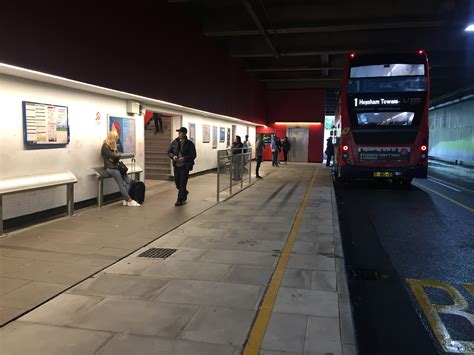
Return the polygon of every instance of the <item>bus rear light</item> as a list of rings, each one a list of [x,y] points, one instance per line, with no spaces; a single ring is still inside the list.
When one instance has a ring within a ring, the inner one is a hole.
[[[342,148],[343,151],[347,152],[349,149],[350,148],[346,145],[345,144]]]
[[[343,153],[342,156],[346,161],[349,157],[349,154],[347,153]]]
[[[424,50],[418,50],[418,52],[416,52],[420,55],[423,55],[424,54]]]
[[[426,145],[422,145],[420,149],[421,149],[422,153],[423,152],[427,151],[427,146]]]
[[[353,52],[349,54],[350,59],[354,59],[356,56],[356,54],[357,53]]]
[[[422,155],[421,153],[421,159],[426,159],[427,155],[423,153]]]

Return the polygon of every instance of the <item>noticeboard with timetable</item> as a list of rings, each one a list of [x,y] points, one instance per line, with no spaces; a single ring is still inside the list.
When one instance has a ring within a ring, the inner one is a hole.
[[[34,147],[38,148],[42,147],[65,146],[70,142],[68,119],[68,108],[64,106],[24,101],[22,103],[24,126],[24,143],[26,147]]]

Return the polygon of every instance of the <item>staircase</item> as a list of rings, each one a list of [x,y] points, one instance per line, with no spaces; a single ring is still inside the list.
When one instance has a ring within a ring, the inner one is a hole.
[[[337,99],[338,99],[336,90],[332,89],[327,89],[326,92],[325,111],[325,115],[328,116],[334,116],[335,114],[336,109],[337,105]]]
[[[155,136],[155,125],[153,119],[145,129],[145,167],[146,179],[157,180],[169,180],[171,177],[171,165],[169,157],[167,155],[167,151],[172,140],[173,139],[171,129],[171,117],[162,117],[164,133],[158,132]]]

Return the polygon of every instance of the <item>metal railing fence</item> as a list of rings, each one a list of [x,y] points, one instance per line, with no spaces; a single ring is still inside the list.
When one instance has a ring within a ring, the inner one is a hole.
[[[252,148],[232,148],[217,151],[217,201],[219,202],[220,198],[220,194],[226,190],[229,190],[229,195],[232,195],[233,186],[240,184],[240,188],[243,188],[245,182],[251,183]]]

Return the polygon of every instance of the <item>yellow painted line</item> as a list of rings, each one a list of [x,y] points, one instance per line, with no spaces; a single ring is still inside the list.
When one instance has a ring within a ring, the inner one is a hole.
[[[309,185],[302,203],[298,211],[293,225],[288,238],[273,275],[268,288],[266,292],[261,306],[258,312],[256,320],[251,330],[250,335],[243,352],[244,355],[258,355],[261,347],[277,296],[286,267],[291,253],[301,224],[305,209],[308,204],[316,177],[316,172],[315,172]]]
[[[472,208],[457,201],[437,191],[427,187],[425,185],[417,183],[416,186],[421,186],[422,189],[425,189],[447,200],[469,211],[474,213],[474,208]]]

